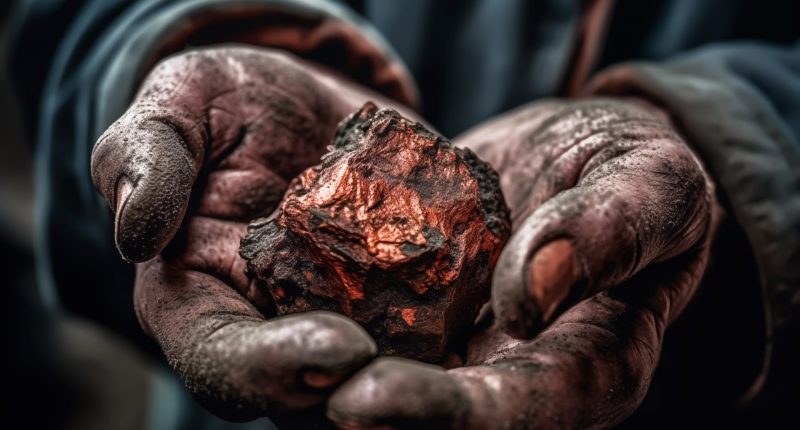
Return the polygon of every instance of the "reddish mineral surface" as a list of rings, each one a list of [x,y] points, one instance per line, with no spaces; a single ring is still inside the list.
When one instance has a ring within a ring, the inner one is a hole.
[[[379,110],[370,102],[340,124],[332,145],[320,165],[308,169],[292,182],[279,208],[269,218],[252,221],[239,251],[248,262],[249,274],[273,297],[278,315],[314,310],[329,310],[345,314],[364,326],[376,341],[382,354],[402,356],[430,362],[441,362],[450,341],[461,336],[473,322],[482,304],[488,300],[492,270],[510,231],[509,217],[495,171],[468,149],[454,148],[449,142],[391,110]]]

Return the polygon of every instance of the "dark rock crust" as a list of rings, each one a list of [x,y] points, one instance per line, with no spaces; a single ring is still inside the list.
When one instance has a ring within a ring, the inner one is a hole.
[[[364,326],[377,341],[381,354],[402,356],[432,362],[441,362],[450,340],[460,337],[473,322],[482,304],[488,300],[492,270],[510,233],[509,213],[499,187],[497,173],[468,149],[456,148],[418,123],[407,120],[392,110],[379,110],[370,102],[340,124],[331,147],[318,166],[310,168],[293,180],[278,210],[267,218],[252,221],[239,251],[247,261],[249,274],[256,279],[256,288],[263,288],[273,298],[278,315],[314,310],[329,310],[345,314]]]

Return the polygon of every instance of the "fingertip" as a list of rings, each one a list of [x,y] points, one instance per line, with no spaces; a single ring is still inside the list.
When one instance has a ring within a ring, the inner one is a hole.
[[[579,258],[571,239],[562,238],[553,240],[541,246],[530,256],[525,252],[510,252],[506,257],[509,261],[496,272],[493,288],[493,305],[496,316],[502,328],[509,335],[522,340],[532,338],[548,323],[553,320],[564,303],[570,301],[570,297],[580,294],[584,276]]]
[[[114,195],[111,203],[114,210],[114,240],[121,257],[128,263],[143,261],[135,257],[139,257],[135,251],[129,249],[125,246],[126,242],[121,236],[121,227],[124,211],[129,199],[134,190],[134,183],[127,175],[121,175],[117,182]]]
[[[568,239],[556,239],[540,247],[531,260],[528,275],[527,292],[538,305],[541,310],[541,318],[544,323],[550,322],[559,307],[576,288],[582,277],[581,267],[573,243]]]
[[[350,429],[433,428],[437,429],[464,428],[463,423],[469,412],[469,399],[463,389],[452,376],[439,367],[399,358],[385,357],[377,360],[358,373],[340,387],[329,400],[326,415],[341,428]]]
[[[115,239],[116,246],[121,258],[128,263],[139,263],[147,261],[153,258],[161,251],[161,247],[158,246],[151,243],[142,243],[127,239],[125,236],[121,237],[117,236]]]
[[[113,188],[107,185],[104,194],[114,210],[114,239],[118,250],[123,259],[129,262],[141,262],[151,259],[163,249],[180,227],[189,202],[191,190],[200,162],[191,154],[181,136],[168,125],[152,121],[134,126],[119,125],[103,142],[102,158],[97,163],[95,171],[99,181],[113,180]]]
[[[530,339],[539,331],[542,325],[542,313],[534,298],[528,293],[527,280],[525,275],[527,267],[528,251],[527,245],[516,238],[512,238],[501,255],[494,273],[492,284],[492,306],[497,323],[506,334],[518,339]]]
[[[541,312],[535,302],[531,300],[524,300],[511,304],[495,306],[498,310],[494,312],[503,312],[505,313],[497,318],[498,323],[504,332],[511,337],[522,340],[528,340],[533,338],[543,328],[543,321],[541,317]]]
[[[137,186],[131,187],[128,195],[121,204],[115,215],[114,236],[116,246],[121,256],[125,261],[133,263],[143,262],[151,259],[161,252],[173,237],[181,225],[186,210],[189,194],[187,189],[184,193],[177,184],[168,192],[148,187]],[[162,187],[173,187],[168,182]],[[158,196],[167,197],[159,202]]]
[[[321,389],[329,388],[339,383],[345,379],[346,375],[340,374],[333,374],[317,371],[306,371],[303,375],[303,382],[308,386],[312,388]]]
[[[299,372],[302,384],[312,389],[327,389],[337,385],[350,376],[369,364],[378,354],[377,344],[362,327],[350,319],[335,313],[324,311],[313,311],[279,318],[271,320],[277,322],[284,321],[293,333],[287,335],[303,337],[297,340],[297,348],[292,351],[287,350],[286,354],[293,357],[296,363],[300,365]]]
[[[322,343],[326,345],[328,341],[338,343],[342,346],[347,346],[346,350],[350,352],[348,355],[355,359],[359,357],[363,357],[363,359],[371,359],[378,355],[378,348],[376,342],[363,327],[351,319],[343,315],[328,311],[311,311],[300,315],[316,320],[319,325],[330,330],[330,333],[323,335],[327,339]],[[343,356],[333,357],[330,358],[338,359],[347,357]]]

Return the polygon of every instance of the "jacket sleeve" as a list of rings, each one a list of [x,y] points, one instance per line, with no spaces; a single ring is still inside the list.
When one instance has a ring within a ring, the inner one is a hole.
[[[800,361],[800,44],[783,47],[748,42],[715,45],[694,51],[664,63],[633,62],[619,65],[599,73],[589,84],[587,94],[642,97],[667,110],[680,130],[699,153],[715,178],[729,212],[746,237],[760,275],[766,330],[766,345],[761,372],[743,399],[751,404],[765,405],[779,400],[772,396],[796,395],[800,380],[797,365]]]
[[[145,343],[133,314],[131,292],[133,269],[121,262],[114,248],[109,210],[94,190],[89,173],[90,150],[101,133],[126,110],[141,80],[158,60],[188,47],[225,43],[241,43],[282,49],[338,71],[365,86],[412,107],[416,102],[416,90],[409,74],[390,47],[372,26],[340,3],[324,0],[199,0],[159,1],[92,0],[85,2],[56,0],[22,2],[17,14],[11,51],[14,74],[18,79],[21,97],[35,107],[26,111],[34,117],[29,137],[35,140],[37,217],[37,276],[43,295],[50,305],[96,320]]]

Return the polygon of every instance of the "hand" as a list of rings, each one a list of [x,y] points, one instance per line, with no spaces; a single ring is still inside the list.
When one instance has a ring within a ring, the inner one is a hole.
[[[483,125],[459,139],[498,169],[504,194],[511,209],[514,232],[496,267],[492,296],[494,323],[476,333],[469,342],[465,367],[447,370],[406,360],[379,358],[341,386],[328,402],[328,414],[341,428],[492,429],[610,427],[632,414],[645,395],[658,361],[664,330],[686,305],[701,280],[709,258],[709,244],[718,219],[712,183],[689,148],[662,117],[634,104],[608,100],[573,101],[554,101],[530,105]]]
[[[292,412],[324,401],[332,387],[373,358],[376,345],[363,329],[345,317],[321,311],[265,320],[271,313],[271,302],[246,278],[244,262],[237,251],[249,220],[269,214],[279,203],[289,180],[310,165],[316,164],[333,136],[337,123],[369,99],[389,106],[384,98],[292,57],[270,50],[227,47],[187,52],[163,61],[148,75],[130,109],[101,136],[92,154],[92,177],[115,213],[115,240],[123,258],[138,263],[135,290],[136,311],[145,330],[157,340],[172,365],[195,396],[216,413],[230,419],[246,419],[270,413]]]

